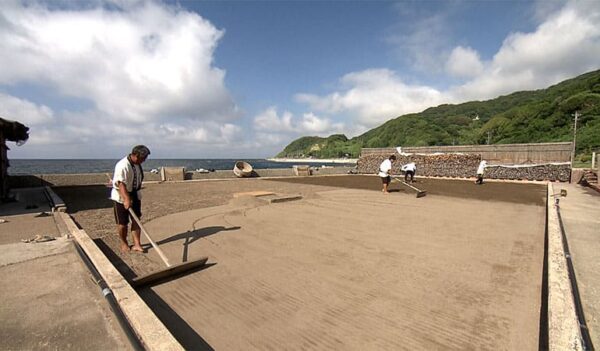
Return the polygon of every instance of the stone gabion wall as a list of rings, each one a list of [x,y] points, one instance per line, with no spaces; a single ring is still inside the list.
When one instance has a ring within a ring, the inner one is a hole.
[[[423,176],[463,177],[472,177],[476,175],[476,171],[481,160],[480,155],[474,154],[401,154],[395,153],[397,158],[393,165],[392,173],[397,175],[401,175],[401,166],[406,163],[413,162],[417,165],[417,176]],[[378,173],[380,163],[390,155],[368,155],[361,156],[357,162],[358,172],[364,174],[374,174]]]
[[[475,177],[478,166],[481,160],[481,156],[476,154],[402,154],[395,153],[397,159],[394,163],[392,172],[396,175],[401,175],[401,166],[412,161],[417,165],[417,176],[441,177],[455,177],[464,178]],[[571,168],[569,163],[562,164],[524,165],[515,166],[501,165],[488,165],[483,176],[489,179],[528,180],[545,180],[567,182],[571,176]],[[376,174],[382,161],[390,155],[371,154],[365,156],[361,156],[357,162],[358,172],[362,174]]]
[[[533,180],[541,181],[545,180],[567,182],[570,180],[571,174],[571,167],[569,163],[563,164],[550,164],[526,166],[493,166],[487,166],[484,174],[485,178],[498,179]]]
[[[549,143],[506,144],[480,145],[428,146],[421,146],[417,147],[407,146],[402,146],[402,152],[410,154],[433,154],[437,153],[454,154],[476,154],[481,155],[482,159],[494,164],[540,164],[570,162],[571,158],[572,146],[572,142],[553,142]],[[396,152],[397,148],[391,147],[386,148],[361,148],[361,155],[378,154],[389,155]]]

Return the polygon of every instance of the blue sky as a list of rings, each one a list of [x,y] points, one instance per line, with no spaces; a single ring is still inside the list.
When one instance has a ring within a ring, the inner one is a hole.
[[[61,1],[7,0],[0,8],[0,117],[21,122],[30,127],[30,140],[23,146],[10,145],[9,158],[117,158],[128,152],[133,144],[148,144],[155,158],[270,158],[299,136],[343,133],[352,138],[393,118],[441,104],[488,99],[516,91],[542,88],[600,67],[600,4],[596,1],[154,1],[122,0]]]

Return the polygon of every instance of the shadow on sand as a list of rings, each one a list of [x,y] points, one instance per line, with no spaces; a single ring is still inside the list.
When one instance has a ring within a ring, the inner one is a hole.
[[[140,296],[172,334],[181,344],[187,350],[198,350],[207,351],[214,350],[208,343],[189,326],[187,322],[180,317],[161,297],[152,290],[152,287],[148,287],[136,290]],[[93,240],[126,280],[131,281],[138,275],[107,245],[100,239]],[[209,268],[215,264],[208,264],[192,271],[167,277],[154,284],[162,284],[172,280],[176,279],[185,274],[189,274],[195,271],[200,271]]]
[[[109,245],[108,245],[101,239],[98,238],[93,240],[94,242],[100,249],[108,259],[127,281],[132,281],[137,275],[129,266],[128,264],[123,261],[119,255],[114,252]]]
[[[179,316],[177,312],[172,309],[163,299],[150,288],[145,288],[138,291],[138,293],[172,334],[181,344],[186,350],[210,351],[214,350],[188,323]]]
[[[109,198],[111,189],[103,185],[86,185],[82,186],[69,186],[53,187],[52,189],[67,205],[67,212],[71,214],[86,210],[109,208],[113,208],[113,203]],[[82,197],[86,200],[81,202]]]
[[[163,244],[180,240],[183,240],[183,244],[184,248],[182,256],[182,262],[188,262],[188,251],[189,245],[198,240],[204,237],[206,237],[225,231],[239,230],[242,227],[236,226],[227,228],[223,226],[211,226],[181,233],[175,235],[156,242],[157,246]],[[145,250],[151,247],[151,245],[146,244],[144,248]]]

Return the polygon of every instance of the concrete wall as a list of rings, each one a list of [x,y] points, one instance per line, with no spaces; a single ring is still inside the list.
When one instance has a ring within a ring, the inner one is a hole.
[[[36,187],[43,186],[57,186],[86,185],[109,184],[109,176],[105,173],[85,173],[81,174],[47,174],[29,175],[9,176],[10,188]],[[185,180],[200,180],[237,178],[232,170],[218,170],[210,173],[185,172]],[[255,169],[252,177],[282,177],[295,176],[294,172],[291,166],[289,168],[275,169]],[[311,167],[311,175],[347,174],[354,167],[335,167],[329,168]],[[145,171],[144,176],[144,181],[160,181],[160,175]]]

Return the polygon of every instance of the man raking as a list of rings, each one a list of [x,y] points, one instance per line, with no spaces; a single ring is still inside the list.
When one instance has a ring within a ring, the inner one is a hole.
[[[117,230],[120,240],[120,248],[123,253],[131,251],[130,250],[127,238],[128,234],[128,226],[130,219],[129,209],[131,208],[138,217],[141,217],[141,190],[143,178],[143,172],[141,165],[146,159],[151,152],[145,145],[136,145],[132,150],[130,154],[122,159],[116,164],[112,182],[111,198],[114,202],[114,213],[117,226]],[[133,221],[131,225],[131,231],[133,235],[133,245],[131,249],[138,252],[144,252],[140,240],[140,228],[137,222]]]
[[[409,182],[409,177],[411,183],[414,182],[414,177],[417,168],[415,163],[413,161],[402,166],[401,169],[405,174],[405,182]]]
[[[385,160],[381,163],[379,167],[379,171],[378,175],[379,175],[382,181],[383,186],[382,191],[385,195],[389,193],[388,188],[390,181],[391,183],[392,164],[396,159],[396,155],[391,155]]]

